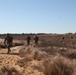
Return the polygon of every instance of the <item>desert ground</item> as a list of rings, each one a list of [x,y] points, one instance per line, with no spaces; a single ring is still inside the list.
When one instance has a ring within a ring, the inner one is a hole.
[[[29,35],[31,36],[31,42],[29,46],[27,44],[25,39],[27,36],[26,34],[18,35],[16,34],[11,36],[14,38],[13,42],[13,46],[11,47],[11,51],[8,55],[7,53],[7,49],[4,45],[4,39],[6,35],[0,35],[0,75],[76,75],[76,34],[41,34],[39,35],[38,33],[39,40],[38,45],[35,45],[33,40],[33,36],[36,34],[32,35],[34,34]]]

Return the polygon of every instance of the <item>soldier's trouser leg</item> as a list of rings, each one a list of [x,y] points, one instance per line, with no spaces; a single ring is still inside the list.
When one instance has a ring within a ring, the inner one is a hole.
[[[38,45],[38,41],[35,41],[35,45]]]
[[[30,43],[30,41],[27,41],[28,46]]]
[[[8,48],[8,52],[6,53],[9,53],[11,51],[9,46]]]
[[[38,40],[36,44],[38,45]]]
[[[11,50],[10,49],[10,45],[8,45],[7,48],[8,48],[8,52],[7,52],[8,54]]]

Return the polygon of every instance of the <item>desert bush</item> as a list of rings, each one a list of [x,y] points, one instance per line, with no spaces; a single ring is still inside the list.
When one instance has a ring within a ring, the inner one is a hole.
[[[61,55],[66,57],[67,58],[72,59],[76,59],[76,49],[66,49],[62,48],[64,49],[60,49],[60,53]]]
[[[31,54],[33,50],[30,49],[33,47],[28,47],[24,48],[26,47],[21,47],[19,51],[19,56],[21,57],[25,57]]]
[[[76,53],[72,53],[68,55],[67,54],[68,58],[75,59],[76,59]]]
[[[49,55],[45,52],[44,52],[37,48],[33,47],[28,47],[26,48],[20,49],[19,53],[19,57],[20,56],[24,58],[31,58],[35,60],[40,60],[47,57]]]
[[[46,52],[42,51],[39,49],[35,47],[28,47],[26,48],[21,48],[19,52],[20,57],[22,57],[22,59],[18,60],[17,63],[20,67],[24,67],[24,68],[28,66],[30,62],[35,61],[39,61],[39,62],[46,58],[48,58],[48,54]]]
[[[39,61],[44,59],[48,57],[48,54],[46,52],[38,51],[34,51],[33,54],[33,59],[35,60],[39,60]]]
[[[65,58],[58,57],[54,57],[54,58],[50,60],[48,59],[43,62],[44,69],[43,70],[44,75],[73,75],[74,70],[73,69],[72,64],[69,64],[69,60],[68,60]]]
[[[32,58],[28,57],[25,57],[25,58],[18,60],[17,63],[20,67],[27,67],[28,62],[32,61]]]
[[[16,68],[12,67],[2,66],[0,70],[0,75],[21,75],[21,73],[19,73],[19,72]]]

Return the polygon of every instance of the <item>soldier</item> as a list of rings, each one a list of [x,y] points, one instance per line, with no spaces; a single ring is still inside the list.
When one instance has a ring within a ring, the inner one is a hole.
[[[39,38],[37,37],[39,36],[34,36],[34,39],[35,45],[38,45]]]
[[[11,52],[10,48],[12,45],[13,41],[13,37],[8,34],[7,34],[6,38],[5,36],[4,45],[8,48],[8,52],[7,53]]]
[[[63,41],[65,38],[66,37],[62,37]]]
[[[30,45],[31,36],[30,38],[29,34],[26,39],[27,40],[27,44]]]

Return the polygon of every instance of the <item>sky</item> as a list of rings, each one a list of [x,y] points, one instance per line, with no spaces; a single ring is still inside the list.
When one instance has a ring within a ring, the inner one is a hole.
[[[76,33],[76,0],[0,0],[0,33],[67,33],[71,32],[72,33]]]

